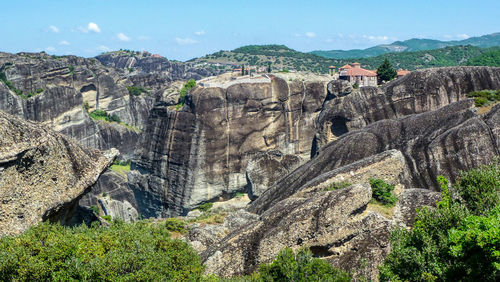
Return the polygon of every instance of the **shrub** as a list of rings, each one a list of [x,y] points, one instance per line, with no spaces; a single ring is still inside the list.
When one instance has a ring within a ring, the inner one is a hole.
[[[500,201],[500,164],[495,164],[480,166],[479,168],[471,170],[467,172],[461,172],[459,179],[455,185],[455,189],[465,202],[466,207],[475,215],[479,215],[484,214],[493,209]]]
[[[93,205],[91,206],[90,207],[90,208],[95,214],[99,215],[100,211],[100,210],[97,206]]]
[[[465,205],[459,200],[451,197],[447,187],[448,181],[443,177],[438,178],[442,191],[442,200],[438,202],[435,209],[425,207],[418,210],[416,220],[412,230],[398,229],[391,234],[391,251],[380,268],[380,281],[417,281],[430,280],[453,281],[496,281],[500,272],[500,213],[499,197],[490,197],[498,187],[498,165],[489,165],[461,174],[455,188],[465,200]],[[491,200],[483,201],[489,196]]]
[[[492,102],[496,101],[500,101],[500,90],[483,90],[481,91],[475,91],[467,94],[467,98],[468,97],[474,98],[475,104],[475,106],[480,107],[484,106],[491,103]]]
[[[180,240],[171,239],[168,230],[162,226],[151,224],[144,221],[140,221],[133,224],[114,222],[109,228],[97,226],[88,227],[84,225],[73,228],[68,228],[55,224],[43,223],[31,228],[21,235],[14,237],[6,237],[0,238],[0,281],[51,281],[55,280],[114,281],[200,281],[204,270],[201,261],[194,250],[186,243]]]
[[[196,81],[192,79],[191,79],[180,89],[179,96],[178,104],[176,108],[178,111],[183,106],[185,102],[185,98],[189,91],[190,90],[196,86]]]
[[[102,216],[102,218],[109,222],[113,221],[112,220],[112,219],[111,215],[106,215]]]
[[[213,203],[209,202],[207,203],[205,203],[200,205],[195,209],[197,209],[204,212],[209,210],[213,207]]]
[[[186,222],[180,219],[176,218],[167,218],[165,221],[165,225],[166,229],[173,232],[177,232],[184,233],[186,230]]]
[[[289,248],[285,248],[279,253],[277,257],[272,263],[261,265],[258,270],[258,272],[253,278],[258,281],[351,281],[352,277],[348,273],[335,268],[323,259],[313,258],[311,251],[308,249],[301,249],[296,254]]]
[[[336,182],[325,188],[324,187],[324,191],[332,191],[342,189],[348,187],[352,185],[351,183],[344,181],[340,181],[342,182]]]
[[[384,205],[388,206],[392,206],[396,203],[397,199],[392,193],[394,189],[394,185],[390,185],[384,182],[383,180],[379,179],[371,179],[369,180],[372,190],[372,198],[377,201]]]
[[[92,118],[96,120],[104,120],[110,122],[122,123],[121,122],[121,120],[117,115],[113,114],[109,115],[106,111],[102,110],[94,110],[89,114],[91,118]]]
[[[358,89],[359,88],[359,84],[356,82],[351,86],[355,89]]]
[[[149,93],[145,88],[138,86],[127,86],[127,89],[129,93],[129,95],[134,96],[140,96],[142,93],[149,94]]]

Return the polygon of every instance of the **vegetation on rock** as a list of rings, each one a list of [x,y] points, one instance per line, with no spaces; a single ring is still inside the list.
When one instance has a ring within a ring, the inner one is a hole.
[[[196,86],[196,81],[192,79],[191,79],[180,89],[179,96],[180,94],[178,102],[177,109],[178,111],[183,106],[185,102],[185,98],[189,91],[190,90]]]
[[[121,120],[118,116],[114,114],[110,114],[103,110],[96,110],[89,113],[90,117],[95,120],[104,120],[104,121],[120,123],[121,121]]]
[[[468,97],[474,98],[476,107],[482,107],[487,105],[493,102],[500,101],[500,90],[483,90],[481,91],[477,91],[467,94],[467,98]]]
[[[415,281],[433,280],[446,281],[468,280],[473,281],[496,281],[500,272],[500,204],[498,196],[500,192],[500,181],[499,164],[491,164],[462,174],[452,192],[456,191],[462,198],[453,197],[447,187],[447,180],[443,177],[438,178],[443,189],[442,198],[435,209],[425,207],[418,210],[414,227],[410,230],[398,229],[391,234],[392,250],[380,268],[380,280],[385,281],[398,281],[402,280]]]
[[[388,206],[392,206],[397,202],[397,198],[394,194],[393,196],[394,185],[387,184],[387,183],[380,179],[369,179],[372,190],[372,198],[383,205]]]
[[[129,93],[129,95],[134,96],[140,96],[142,93],[149,94],[148,90],[140,86],[127,86],[127,89]]]
[[[344,181],[340,181],[342,182],[337,182],[333,183],[329,186],[325,188],[324,187],[324,191],[333,191],[341,189],[348,187],[352,185],[351,183]]]
[[[115,160],[113,164],[110,167],[110,169],[120,174],[125,177],[127,177],[127,173],[130,172],[131,160],[123,161]]]

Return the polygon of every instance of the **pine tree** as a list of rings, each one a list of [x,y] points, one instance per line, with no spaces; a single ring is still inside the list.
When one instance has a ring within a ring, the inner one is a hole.
[[[397,72],[396,71],[392,66],[388,59],[385,59],[383,63],[379,66],[377,70],[377,74],[379,81],[389,81],[393,79],[397,76]]]

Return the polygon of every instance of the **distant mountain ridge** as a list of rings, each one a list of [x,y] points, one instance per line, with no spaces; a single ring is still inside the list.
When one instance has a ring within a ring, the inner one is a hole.
[[[468,45],[484,48],[500,46],[500,32],[490,34],[477,37],[472,37],[463,40],[445,41],[430,39],[419,39],[415,38],[403,41],[396,41],[390,44],[385,44],[379,45],[365,49],[341,50],[336,50],[324,51],[320,50],[311,52],[309,53],[328,58],[335,59],[364,58],[373,57],[388,53],[399,52],[405,52],[422,51],[438,49],[451,46]]]

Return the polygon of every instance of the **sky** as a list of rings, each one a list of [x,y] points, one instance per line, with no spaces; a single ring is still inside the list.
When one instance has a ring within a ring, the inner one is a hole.
[[[50,54],[92,57],[106,51],[122,49],[145,50],[162,55],[170,59],[185,61],[221,50],[229,50],[249,44],[283,44],[300,51],[367,48],[375,45],[413,38],[428,38],[444,40],[458,40],[500,31],[500,0],[432,0],[389,1],[377,0],[338,1],[334,0],[321,1],[271,0],[193,1],[111,0],[1,0],[3,13],[0,17],[0,51],[14,53],[23,51],[32,52],[44,51]]]

